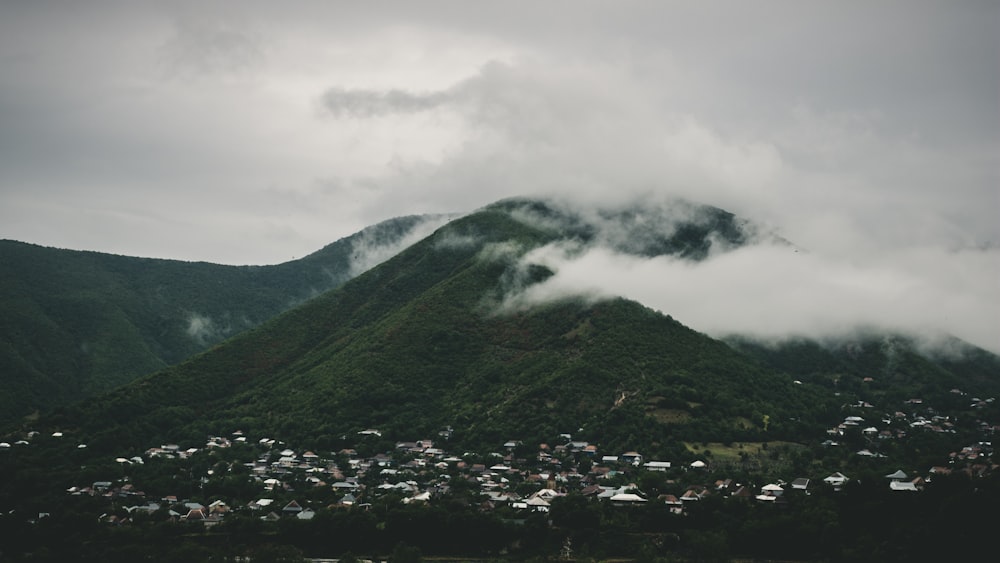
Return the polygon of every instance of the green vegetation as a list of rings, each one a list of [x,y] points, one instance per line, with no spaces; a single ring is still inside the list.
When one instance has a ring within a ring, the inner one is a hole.
[[[821,429],[841,402],[819,386],[794,386],[790,376],[767,370],[733,349],[634,302],[618,299],[591,304],[569,298],[523,312],[503,313],[496,309],[515,278],[522,284],[545,278],[545,270],[523,269],[519,257],[530,248],[555,240],[555,234],[514,219],[503,209],[489,209],[454,222],[370,272],[174,368],[75,407],[62,409],[47,423],[92,437],[92,445],[132,446],[211,434],[223,427],[273,433],[310,445],[327,446],[342,434],[373,426],[395,434],[404,430],[430,434],[447,425],[457,428],[453,440],[472,448],[514,435],[532,440],[582,426],[610,448],[654,447],[667,454],[679,440],[748,441],[797,437]],[[501,243],[516,248],[515,254],[484,255],[484,250]],[[771,417],[766,431],[762,422],[764,412]]]
[[[927,544],[943,513],[948,541],[968,543],[985,531],[984,504],[997,500],[996,472],[974,470],[975,462],[948,456],[970,445],[976,456],[992,454],[982,443],[997,426],[1000,358],[969,348],[963,356],[933,357],[902,336],[870,336],[833,346],[799,341],[772,347],[746,341],[720,342],[690,329],[670,317],[622,298],[595,302],[569,296],[524,310],[503,308],[506,297],[553,274],[544,267],[524,263],[525,253],[548,243],[601,236],[592,223],[539,202],[512,199],[453,222],[366,273],[165,369],[107,392],[7,427],[0,464],[0,529],[17,540],[4,549],[33,560],[245,557],[261,560],[296,560],[304,556],[385,556],[404,562],[424,557],[724,560],[730,557],[781,559],[903,560],[941,548]],[[151,497],[223,501],[241,508],[263,491],[262,473],[282,464],[280,449],[246,443],[181,459],[148,458],[142,465],[126,460],[163,444],[201,448],[207,437],[234,436],[268,437],[327,457],[323,476],[355,471],[354,456],[395,468],[416,459],[395,449],[395,441],[431,438],[461,458],[433,457],[405,477],[356,472],[369,493],[358,505],[344,506],[341,491],[314,484],[305,468],[281,470],[286,487],[268,492],[276,502],[302,501],[316,512],[308,522],[289,517],[266,520],[247,507],[210,529],[197,522],[169,522],[165,512],[135,517],[99,494],[69,496],[67,488],[111,479],[116,487],[142,486]],[[524,469],[502,485],[521,494],[536,492],[557,470],[569,492],[552,501],[549,513],[519,511],[487,497],[469,466],[498,463],[492,452],[509,440],[518,440],[498,457]],[[718,239],[738,245],[745,230],[718,238],[704,225],[737,229],[732,216],[711,208],[660,238],[629,231],[634,253],[668,251],[695,259]],[[849,472],[854,480],[839,497],[826,488],[776,504],[756,503],[716,484],[726,479],[758,488],[774,479],[821,478],[835,471]],[[71,316],[87,330],[117,343],[143,334],[128,310],[62,298],[65,307],[95,310]],[[903,466],[911,471],[955,463],[956,473],[916,496],[889,496],[884,476]],[[597,472],[601,458],[565,446],[568,433],[614,455],[629,451],[677,464],[664,474],[626,463]],[[617,506],[584,499],[582,478],[644,493],[646,505]],[[374,490],[410,480],[437,491],[428,503],[404,504],[401,493]],[[9,338],[10,362],[72,362]],[[690,493],[699,497],[678,516],[661,496]],[[71,323],[51,321],[52,332],[30,342],[56,341]],[[32,320],[46,307],[28,299],[20,313]],[[846,416],[880,426],[874,434]],[[540,443],[565,448],[546,457]],[[128,515],[131,526],[105,525]],[[30,443],[10,446],[32,432]],[[687,469],[697,459],[708,468]]]
[[[181,361],[349,279],[356,241],[372,246],[391,246],[425,218],[407,217],[385,222],[336,242],[304,258],[274,266],[229,266],[140,258],[48,248],[7,240],[0,243],[0,424],[32,413],[89,397]]]

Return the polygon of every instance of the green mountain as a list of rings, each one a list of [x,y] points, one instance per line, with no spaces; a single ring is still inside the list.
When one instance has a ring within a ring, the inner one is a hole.
[[[842,401],[821,378],[842,371],[858,376],[814,350],[823,366],[809,385],[795,384],[803,369],[746,345],[751,354],[696,332],[669,317],[622,298],[593,303],[570,296],[526,311],[505,311],[504,297],[551,275],[549,270],[522,260],[530,249],[568,239],[589,242],[607,236],[600,219],[585,219],[544,202],[510,199],[454,221],[367,273],[191,360],[76,407],[63,409],[50,423],[92,437],[91,446],[102,450],[203,437],[229,429],[280,435],[323,447],[335,447],[339,437],[371,426],[393,434],[433,435],[446,425],[456,428],[455,439],[472,447],[513,436],[540,439],[581,427],[606,444],[627,449],[654,444],[668,452],[683,441],[789,439],[819,431],[839,414]],[[668,252],[699,258],[711,244],[741,244],[751,236],[721,209],[693,207],[667,230],[654,220],[661,237],[626,236],[634,253]],[[937,364],[934,369],[956,379],[966,366]],[[974,382],[995,388],[995,379]]]
[[[689,204],[584,212],[536,200],[507,200],[451,222],[382,263],[339,286],[174,366],[7,430],[0,441],[0,530],[13,539],[3,546],[15,557],[36,560],[232,559],[287,560],[357,554],[412,560],[427,555],[478,559],[584,557],[642,560],[916,560],[973,541],[989,530],[988,512],[1000,492],[998,473],[980,461],[993,453],[984,437],[996,427],[997,356],[963,345],[936,356],[903,336],[867,335],[833,345],[798,340],[777,345],[711,339],[658,312],[626,299],[554,298],[529,308],[508,308],[509,298],[554,274],[530,259],[531,251],[552,244],[571,249],[597,244],[643,256],[668,254],[694,260],[769,236],[721,210]],[[765,484],[809,479],[817,483],[836,470],[851,476],[843,491],[813,483],[807,492],[787,485],[784,500],[753,500]],[[921,492],[898,492],[886,483],[899,470],[935,481]],[[665,474],[623,459],[630,450],[675,464]],[[547,513],[527,507],[559,477]],[[212,519],[193,507],[219,503],[233,509]],[[428,438],[439,451],[414,450],[396,443]],[[573,447],[567,433],[600,449],[601,457]],[[940,464],[955,475],[927,472]],[[888,433],[873,435],[860,422]]]
[[[304,258],[273,266],[230,266],[132,257],[48,248],[7,240],[0,243],[0,423],[35,412],[91,396],[183,360],[346,281],[367,267],[370,260],[387,257],[423,226],[441,224],[443,217],[413,217],[390,220],[338,241]]]
[[[768,369],[793,375],[798,381],[823,387],[847,397],[859,397],[871,403],[882,405],[902,405],[913,399],[926,400],[940,408],[957,409],[967,404],[970,396],[994,397],[1000,390],[1000,357],[954,338],[929,344],[914,336],[868,331],[853,337],[822,343],[806,339],[793,339],[777,344],[764,344],[745,338],[731,338],[726,341],[734,348],[752,357]]]

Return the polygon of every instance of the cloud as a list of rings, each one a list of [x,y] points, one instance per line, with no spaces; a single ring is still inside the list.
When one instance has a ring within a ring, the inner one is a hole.
[[[265,50],[260,34],[234,21],[205,17],[181,16],[174,20],[172,34],[159,46],[162,66],[172,76],[233,75],[259,67],[264,62]]]
[[[394,156],[389,167],[367,178],[376,189],[366,206],[376,209],[400,209],[433,201],[450,201],[470,208],[512,195],[556,195],[580,201],[615,204],[651,194],[667,194],[709,203],[782,227],[787,237],[806,246],[845,253],[882,252],[907,244],[977,245],[1000,240],[1000,231],[985,207],[968,205],[969,197],[989,206],[999,204],[1000,160],[986,147],[931,143],[932,132],[913,122],[909,130],[899,129],[893,107],[832,109],[813,105],[822,100],[788,100],[784,106],[769,104],[767,124],[735,119],[729,122],[670,101],[668,92],[686,90],[683,73],[668,67],[658,81],[597,60],[584,63],[523,57],[511,62],[492,62],[446,88],[421,93],[399,90],[334,90],[343,116],[361,117],[397,115],[402,119],[433,109],[438,121],[423,124],[449,129],[448,142],[433,160],[401,151]],[[816,229],[817,224],[835,226],[840,232]]]
[[[367,118],[396,114],[414,113],[429,110],[442,105],[451,100],[447,92],[416,93],[398,89],[383,90],[331,88],[321,97],[324,108],[335,116]]]
[[[749,333],[764,337],[844,335],[865,326],[904,330],[944,330],[999,352],[995,280],[1000,278],[1000,254],[985,249],[1000,238],[992,212],[1000,203],[986,163],[996,157],[930,144],[915,135],[899,134],[886,125],[885,111],[823,110],[796,101],[764,131],[736,133],[700,115],[678,113],[657,103],[631,75],[597,65],[554,67],[543,62],[529,59],[484,65],[478,73],[437,92],[435,111],[454,112],[464,123],[463,141],[435,163],[402,160],[374,182],[395,201],[376,200],[380,206],[403,206],[430,198],[474,206],[508,195],[547,195],[569,203],[599,228],[602,247],[550,248],[533,257],[558,275],[516,297],[508,306],[575,293],[589,296],[619,294],[636,299],[710,334]],[[762,233],[776,232],[799,248],[767,245],[720,255],[696,266],[663,258],[646,261],[611,250],[634,235],[609,221],[602,225],[597,209],[633,204],[651,210],[647,217],[668,230],[672,216],[656,217],[656,202],[675,197],[716,205],[763,223]],[[982,203],[971,207],[967,197]]]
[[[398,152],[388,168],[366,180],[377,188],[368,204],[377,209],[403,209],[429,202],[449,201],[469,209],[512,195],[557,195],[584,201],[622,203],[648,194],[665,192],[703,201],[742,199],[749,202],[783,174],[782,156],[772,143],[756,138],[728,138],[691,116],[665,111],[628,74],[607,65],[568,65],[554,69],[548,62],[526,59],[511,63],[492,62],[482,66],[478,73],[440,90],[419,94],[394,90],[329,90],[324,96],[324,107],[335,110],[336,116],[359,118],[400,114],[402,118],[431,109],[452,119],[437,123],[451,129],[450,143],[442,148],[441,157],[431,160]],[[398,136],[410,132],[408,124]]]
[[[406,248],[425,238],[456,216],[452,215],[437,215],[424,217],[401,236],[388,236],[377,226],[362,230],[352,243],[349,276],[355,277],[391,258]]]
[[[994,281],[1000,278],[1000,251],[986,250],[953,252],[940,248],[912,249],[874,264],[838,260],[785,245],[759,244],[719,253],[700,263],[665,256],[646,258],[620,253],[600,244],[584,249],[551,244],[526,254],[523,261],[544,266],[556,272],[553,277],[507,297],[506,307],[515,309],[571,295],[631,298],[673,317],[696,329],[717,337],[739,334],[772,340],[804,336],[819,339],[848,336],[862,329],[883,329],[908,333],[931,333],[945,331],[991,351],[1000,352],[1000,306],[995,299]]]
[[[186,334],[201,345],[220,340],[222,336],[230,331],[218,328],[210,317],[205,316],[195,313],[188,314],[188,325],[186,329]]]

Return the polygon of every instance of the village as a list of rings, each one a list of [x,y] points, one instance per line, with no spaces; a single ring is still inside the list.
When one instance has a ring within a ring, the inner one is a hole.
[[[393,449],[362,457],[354,447],[319,454],[267,437],[250,437],[238,429],[225,436],[212,436],[196,447],[165,443],[133,456],[115,459],[122,472],[99,481],[74,485],[65,492],[70,495],[107,499],[106,512],[94,515],[106,524],[120,526],[139,520],[199,522],[210,528],[234,513],[252,514],[263,521],[310,520],[321,510],[368,509],[374,502],[396,502],[412,506],[432,502],[461,488],[483,512],[503,510],[513,514],[547,513],[554,500],[571,494],[621,507],[658,503],[671,513],[683,515],[689,505],[710,496],[780,505],[797,495],[808,495],[819,486],[842,492],[853,478],[835,468],[824,474],[793,475],[756,482],[726,475],[728,464],[715,464],[710,456],[682,462],[648,458],[638,451],[603,452],[598,445],[562,433],[554,444],[529,445],[512,439],[486,454],[446,450],[454,429],[444,428],[434,440],[398,441]],[[864,401],[845,405],[844,421],[828,430],[822,448],[843,448],[859,443],[866,445],[848,454],[855,458],[873,458],[883,467],[891,463],[881,446],[926,432],[957,437],[952,417],[930,408],[913,398],[888,413]],[[997,471],[990,439],[999,427],[979,421],[980,441],[958,444],[937,466],[900,468],[883,474],[884,486],[894,492],[918,494],[938,476],[960,471],[975,479]],[[184,495],[166,490],[149,490],[143,479],[155,465],[175,472],[171,479],[187,476],[195,482]],[[377,428],[356,432],[358,442],[387,440]],[[224,481],[240,483],[236,493],[216,485]],[[974,398],[972,408],[986,408],[994,401]],[[25,439],[14,446],[23,447],[30,443]],[[205,468],[199,475],[192,467]]]

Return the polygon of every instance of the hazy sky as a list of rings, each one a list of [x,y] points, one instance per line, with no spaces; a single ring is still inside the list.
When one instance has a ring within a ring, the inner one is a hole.
[[[582,202],[622,201],[638,194],[671,194],[709,203],[768,224],[810,253],[811,266],[792,281],[808,297],[812,278],[844,280],[847,302],[863,305],[900,298],[894,287],[917,288],[896,306],[910,316],[951,319],[943,325],[978,326],[971,339],[1000,351],[997,293],[1000,283],[1000,4],[991,1],[757,2],[274,2],[0,1],[0,237],[53,246],[146,256],[238,264],[276,263],[299,257],[379,220],[410,213],[468,211],[506,196],[556,194]],[[755,288],[774,288],[768,256],[744,257]],[[943,294],[963,303],[941,311]],[[617,258],[592,256],[598,269]],[[704,272],[688,280],[705,291]],[[724,271],[708,277],[725,286]]]

